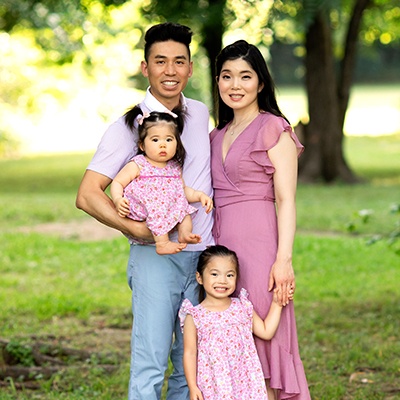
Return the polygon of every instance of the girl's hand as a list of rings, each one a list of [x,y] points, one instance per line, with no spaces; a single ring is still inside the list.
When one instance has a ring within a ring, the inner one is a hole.
[[[194,389],[190,390],[190,400],[203,400],[203,397],[201,392],[199,388],[197,387]]]
[[[204,193],[201,193],[200,197],[200,201],[203,207],[204,207],[207,214],[211,212],[213,208],[213,200],[208,196]]]
[[[292,301],[295,291],[295,278],[291,260],[285,260],[287,261],[277,259],[273,265],[271,271],[269,281],[269,285],[268,290],[271,291],[275,287],[278,305],[284,306],[288,304],[291,299]]]
[[[114,203],[119,216],[121,217],[125,217],[129,214],[130,210],[130,207],[129,202],[125,197],[121,197],[115,200],[114,199]]]

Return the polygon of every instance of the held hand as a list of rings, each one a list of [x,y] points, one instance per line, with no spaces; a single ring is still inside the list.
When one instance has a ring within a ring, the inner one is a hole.
[[[204,193],[202,193],[200,197],[200,200],[203,207],[204,207],[207,214],[211,212],[213,208],[213,200],[208,196]]]
[[[294,273],[292,265],[291,260],[282,261],[280,260],[276,260],[272,267],[269,280],[269,285],[268,290],[271,291],[275,286],[278,303],[279,305],[284,306],[288,304],[290,300],[293,300],[295,289],[295,280]]]

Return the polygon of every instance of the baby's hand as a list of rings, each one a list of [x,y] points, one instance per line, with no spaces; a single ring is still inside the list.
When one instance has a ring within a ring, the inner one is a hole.
[[[130,210],[130,207],[129,202],[126,198],[122,197],[120,197],[114,201],[115,206],[119,216],[124,217],[125,217],[129,214]]]
[[[208,196],[204,193],[203,192],[200,196],[200,200],[203,207],[205,207],[205,211],[207,214],[211,212],[213,208],[213,200]]]

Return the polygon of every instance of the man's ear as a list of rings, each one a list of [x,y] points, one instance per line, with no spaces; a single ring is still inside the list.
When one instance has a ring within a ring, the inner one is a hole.
[[[196,273],[196,278],[197,282],[201,285],[203,284],[203,281],[201,276],[197,271]]]
[[[148,77],[148,73],[147,62],[145,61],[141,61],[141,70],[142,74],[144,77]]]

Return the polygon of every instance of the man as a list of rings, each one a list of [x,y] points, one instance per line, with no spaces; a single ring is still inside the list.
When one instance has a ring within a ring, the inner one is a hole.
[[[193,232],[202,236],[202,243],[194,245],[188,244],[184,251],[171,255],[158,256],[154,246],[131,243],[127,272],[128,282],[132,290],[132,310],[134,317],[132,333],[131,367],[129,389],[129,400],[153,400],[160,399],[165,370],[167,370],[169,355],[175,368],[168,382],[167,400],[187,400],[189,396],[182,363],[183,349],[178,313],[182,300],[188,298],[197,305],[198,291],[195,274],[198,257],[201,251],[214,242],[211,235],[212,216],[205,213],[200,204],[194,204],[199,210],[193,220]],[[165,23],[154,26],[147,31],[145,37],[145,59],[141,65],[143,75],[147,77],[150,85],[140,106],[143,112],[172,110],[176,106],[182,107],[187,114],[182,139],[187,153],[182,177],[187,185],[212,196],[208,126],[209,117],[207,107],[201,102],[185,98],[182,92],[193,72],[189,46],[192,34],[189,28],[178,24]],[[130,130],[123,116],[107,129],[92,160],[85,173],[78,192],[76,203],[78,207],[106,225],[119,230],[127,236],[142,239],[151,239],[151,235],[144,222],[119,217],[111,200],[104,192],[120,169],[136,154],[137,122]],[[173,233],[170,240],[177,240]]]

